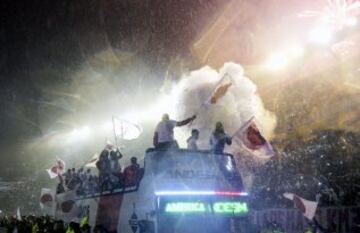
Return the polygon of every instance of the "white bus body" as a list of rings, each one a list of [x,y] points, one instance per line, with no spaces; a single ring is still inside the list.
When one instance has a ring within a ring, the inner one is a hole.
[[[79,218],[88,215],[90,227],[101,225],[110,232],[127,233],[165,233],[210,232],[232,232],[231,219],[236,218],[246,218],[249,210],[247,204],[248,193],[243,192],[242,181],[232,156],[228,154],[213,154],[207,151],[175,150],[166,150],[147,149],[145,156],[143,177],[137,185],[122,188],[112,192],[106,191],[101,194],[78,196],[76,202]]]

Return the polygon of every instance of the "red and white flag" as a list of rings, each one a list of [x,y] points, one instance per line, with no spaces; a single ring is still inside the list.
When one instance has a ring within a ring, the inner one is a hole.
[[[63,174],[65,171],[65,162],[63,160],[59,159],[57,159],[57,160],[54,165],[53,165],[48,169],[46,170],[48,173],[51,179],[53,179],[57,177],[59,175]]]
[[[205,101],[204,105],[207,106],[212,105],[210,104],[215,104],[226,94],[228,90],[232,85],[232,80],[231,80],[229,75],[226,73],[219,81],[211,94],[211,96]]]
[[[298,209],[304,216],[310,220],[312,220],[315,215],[318,203],[304,199],[300,197],[295,194],[291,193],[284,193],[283,196],[288,199],[292,200],[294,204],[294,207]]]
[[[76,191],[73,190],[62,193],[56,195],[57,206],[56,211],[57,212],[56,216],[58,216],[62,219],[67,222],[74,221],[78,221],[78,208],[76,204],[77,194],[76,196]]]
[[[46,188],[42,188],[41,190],[40,201],[40,207],[42,211],[45,215],[54,216],[56,207],[55,196],[55,190],[50,189]]]
[[[270,157],[274,155],[274,153],[273,149],[271,145],[263,136],[257,127],[253,117],[252,117],[242,126],[241,126],[239,130],[235,132],[235,133],[232,137],[233,143],[235,142],[237,145],[249,152],[253,155],[260,157],[266,157],[266,158]]]

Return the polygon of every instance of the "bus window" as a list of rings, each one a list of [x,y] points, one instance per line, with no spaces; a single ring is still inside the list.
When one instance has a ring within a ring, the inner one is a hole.
[[[242,181],[239,173],[237,169],[232,155],[228,154],[213,154],[208,151],[195,151],[183,150],[170,150],[166,151],[152,150],[148,151],[146,155],[145,162],[147,171],[153,175],[154,183],[156,191],[163,190],[217,190],[242,191]]]

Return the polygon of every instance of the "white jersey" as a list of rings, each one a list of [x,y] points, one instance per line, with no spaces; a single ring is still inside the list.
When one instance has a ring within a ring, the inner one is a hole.
[[[173,131],[177,123],[176,121],[172,120],[166,120],[168,121],[163,121],[159,122],[155,130],[156,133],[157,131],[158,137],[158,143],[169,142],[174,141],[174,131]]]

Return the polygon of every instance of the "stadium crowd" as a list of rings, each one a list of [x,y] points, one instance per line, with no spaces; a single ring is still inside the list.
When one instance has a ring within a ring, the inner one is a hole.
[[[36,216],[31,215],[27,216],[10,216],[12,217],[6,216],[0,218],[0,232],[15,233],[92,233],[109,233],[103,226],[99,225],[92,227],[88,224],[88,220],[86,217],[82,219],[80,223],[74,222],[66,223],[61,220],[57,220],[52,218],[48,216]]]

